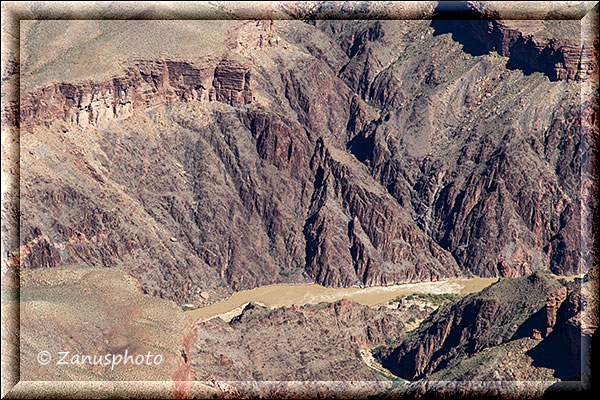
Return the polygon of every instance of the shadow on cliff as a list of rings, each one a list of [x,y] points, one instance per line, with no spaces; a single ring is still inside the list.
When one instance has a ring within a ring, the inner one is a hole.
[[[347,147],[351,152],[358,160],[364,164],[373,156],[373,152],[375,147],[375,142],[374,135],[366,137],[358,135],[349,142]]]
[[[491,51],[493,46],[487,46],[483,43],[475,38],[473,34],[473,24],[478,24],[479,21],[465,20],[434,20],[431,21],[431,26],[434,30],[433,36],[439,36],[445,34],[450,33],[453,40],[461,44],[464,51],[473,56],[479,56],[487,54]]]
[[[553,332],[548,337],[543,340],[534,348],[525,353],[534,360],[532,364],[535,367],[542,367],[554,370],[553,376],[562,380],[570,380],[577,379],[581,371],[576,362],[572,360],[569,353],[566,349],[566,345],[557,332]]]
[[[553,376],[562,380],[568,380],[576,376],[580,373],[580,369],[568,350],[568,346],[561,337],[560,329],[551,332],[549,336],[544,339],[536,346],[525,353],[533,359],[532,366],[547,368],[554,370]],[[547,324],[546,308],[542,307],[521,324],[511,339],[515,340],[532,336],[533,330],[543,331]]]
[[[562,399],[570,393],[587,391],[585,392],[598,393],[598,357],[593,357],[593,348],[598,348],[598,340],[599,334],[597,328],[592,337],[590,342],[587,343],[590,353],[584,358],[586,362],[585,366],[586,370],[580,376],[574,376],[575,380],[569,381],[559,381],[548,387],[541,398],[543,400],[547,400]],[[583,343],[582,348],[585,346]]]
[[[519,327],[511,339],[511,340],[515,340],[528,337],[531,337],[533,330],[536,329],[542,331],[545,325],[546,319],[546,309],[542,307],[523,322]]]
[[[430,26],[434,29],[433,35],[437,36],[450,33],[453,40],[461,44],[465,52],[473,56],[481,56],[498,50],[499,42],[494,36],[494,30],[489,31],[489,23],[485,20],[468,19],[462,20],[452,20],[447,18],[441,19],[433,19]],[[510,70],[519,70],[527,76],[539,71],[547,76],[550,81],[558,81],[554,68],[555,56],[550,48],[544,49],[540,54],[536,54],[536,49],[533,41],[521,37],[510,46],[506,67]]]

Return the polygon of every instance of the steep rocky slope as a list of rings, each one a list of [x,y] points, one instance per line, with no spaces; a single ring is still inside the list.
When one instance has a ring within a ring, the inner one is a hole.
[[[375,310],[348,300],[342,300],[335,303],[310,306],[270,309],[251,303],[236,317],[227,324],[218,318],[199,324],[197,340],[191,358],[195,379],[224,381],[237,380],[291,381],[317,381],[386,380],[384,376],[367,366],[357,354],[360,348],[384,344],[386,339],[393,340],[405,328],[399,316],[382,310]]]
[[[24,30],[25,90],[21,102],[21,243],[3,259],[3,270],[13,270],[19,259],[26,269],[74,264],[124,267],[138,280],[145,292],[173,299],[181,304],[206,302],[199,294],[206,290],[217,298],[235,290],[276,282],[317,282],[328,286],[375,285],[475,274],[508,277],[545,269],[562,274],[578,274],[580,258],[589,256],[580,250],[580,155],[588,150],[580,135],[579,79],[585,78],[570,72],[550,79],[542,73],[510,68],[510,60],[522,53],[486,54],[470,54],[468,48],[431,21],[233,21],[205,26],[216,31],[209,42],[178,47],[177,59],[165,59],[162,45],[138,42],[140,32],[152,29],[150,41],[159,39],[162,31],[193,32],[202,25],[172,22],[124,24],[109,35],[97,23],[78,41],[62,42],[41,56],[49,32],[41,21]],[[110,76],[79,68],[86,63],[82,48],[101,49],[104,44],[116,53],[108,59]],[[63,74],[64,61],[78,68],[74,81],[46,82]],[[121,44],[119,32],[135,37],[136,49],[127,59],[130,44]],[[79,23],[64,22],[67,31],[84,29]],[[564,32],[570,32],[572,21],[561,21]],[[534,32],[537,38],[552,33],[548,29]]]
[[[577,378],[582,370],[582,351],[587,351],[593,331],[598,324],[597,318],[583,320],[582,315],[595,312],[597,305],[582,300],[582,280],[572,282],[558,281],[547,275],[538,273],[526,277],[503,280],[454,304],[441,307],[422,323],[418,329],[393,346],[379,353],[384,366],[405,379],[462,380],[544,380]],[[591,283],[587,278],[584,285],[588,294]],[[583,363],[587,356],[584,352]]]
[[[397,24],[388,21],[372,24],[363,36],[374,35],[371,41],[360,37],[359,32],[339,27],[345,23],[328,21],[321,24],[322,30],[340,32],[338,40],[347,44],[347,52],[355,54],[340,73],[365,99],[381,109],[381,117],[349,142],[353,153],[370,168],[371,172],[402,205],[410,206],[420,227],[454,255],[459,264],[478,274],[507,276],[524,273],[548,263],[554,272],[576,272],[579,255],[574,253],[578,234],[579,105],[577,87],[563,83],[554,86],[536,73],[529,79],[506,69],[505,59],[489,55],[472,57],[424,22],[416,23],[399,35]],[[405,39],[386,42],[387,35]],[[356,84],[349,80],[364,76]],[[350,43],[347,36],[360,38]],[[546,98],[541,104],[533,98]]]

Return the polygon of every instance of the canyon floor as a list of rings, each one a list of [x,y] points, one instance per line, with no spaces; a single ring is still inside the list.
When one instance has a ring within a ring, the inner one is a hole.
[[[448,3],[352,2],[259,3],[252,5],[212,2],[185,5],[197,19],[167,19],[172,6],[152,4],[145,14],[115,20],[127,5],[93,6],[104,18],[61,19],[42,13],[46,5],[24,2],[16,19],[2,19],[2,305],[3,343],[2,364],[15,387],[8,396],[27,397],[32,387],[43,398],[45,382],[65,382],[54,396],[75,396],[74,382],[125,382],[140,393],[173,397],[345,397],[472,394],[538,396],[563,388],[590,390],[590,345],[598,323],[597,200],[598,70],[597,3],[505,7],[495,2],[460,2],[461,19],[446,9]],[[84,356],[161,355],[159,364],[80,362]],[[66,351],[74,362],[56,364]]]
[[[348,299],[333,298],[314,304],[274,306],[251,302],[228,314],[201,319],[170,301],[144,294],[134,279],[119,268],[60,267],[25,271],[22,277],[20,302],[6,302],[6,307],[20,307],[21,328],[19,344],[10,336],[3,339],[19,348],[22,380],[117,381],[190,381],[190,387],[168,387],[169,395],[178,396],[196,390],[202,393],[225,393],[233,387],[215,387],[213,382],[362,382],[380,382],[376,385],[356,390],[364,395],[399,389],[395,385],[404,381],[404,391],[418,390],[420,382],[437,381],[527,381],[545,383],[535,393],[557,382],[577,378],[579,360],[589,360],[575,341],[583,328],[582,340],[591,340],[591,330],[581,327],[597,325],[597,302],[582,304],[581,298],[593,298],[594,276],[568,280],[546,274],[497,280],[476,292],[472,284],[467,293],[461,293],[456,286],[443,286],[407,285],[403,294],[381,304],[367,306]],[[122,353],[125,348],[132,354],[145,353],[161,354],[163,361],[157,366],[119,365],[115,368],[84,364],[40,365],[37,355],[44,349],[57,358],[60,351],[83,355],[87,354]],[[438,347],[444,351],[430,352]]]
[[[495,278],[460,278],[436,282],[427,282],[378,287],[348,288],[327,288],[316,284],[278,285],[265,286],[245,291],[237,292],[225,300],[213,304],[188,311],[190,317],[198,319],[208,319],[223,314],[227,314],[226,319],[235,314],[234,310],[241,312],[244,306],[250,302],[258,302],[270,307],[279,307],[296,305],[317,304],[321,302],[332,302],[343,299],[352,300],[360,304],[370,306],[382,304],[395,299],[400,296],[419,294],[442,294],[455,293],[466,294],[478,291],[498,280]],[[194,308],[189,306],[183,308]]]

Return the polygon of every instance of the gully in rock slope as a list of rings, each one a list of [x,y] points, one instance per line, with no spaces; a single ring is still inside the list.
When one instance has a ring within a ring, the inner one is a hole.
[[[220,41],[200,55],[174,60],[159,59],[149,47],[143,57],[124,61],[122,73],[108,79],[35,85],[36,69],[22,101],[21,236],[22,266],[28,268],[74,264],[122,266],[138,279],[144,291],[185,304],[204,304],[203,291],[220,298],[232,291],[278,282],[315,282],[330,286],[378,285],[466,276],[518,276],[543,269],[562,274],[578,274],[580,224],[580,155],[588,150],[580,138],[579,75],[559,73],[553,82],[546,75],[507,68],[507,59],[492,53],[474,55],[431,21],[323,21],[275,21],[271,24],[235,21],[214,28]],[[41,40],[42,21],[22,34],[26,44]],[[180,23],[173,21],[152,25],[158,32]],[[102,36],[112,47],[116,38]],[[122,32],[133,32],[124,20]],[[38,47],[25,45],[25,53]]]

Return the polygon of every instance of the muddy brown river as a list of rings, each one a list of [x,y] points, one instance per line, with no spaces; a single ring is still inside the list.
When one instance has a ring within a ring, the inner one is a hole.
[[[264,304],[270,307],[278,307],[295,305],[316,304],[322,302],[334,302],[343,298],[349,299],[361,304],[370,306],[384,303],[402,295],[425,293],[439,294],[446,293],[468,294],[479,291],[497,281],[497,278],[458,278],[441,281],[360,288],[356,287],[348,288],[329,288],[314,284],[290,285],[268,285],[245,291],[236,292],[226,300],[218,302],[208,306],[185,312],[193,317],[202,320],[210,319],[216,316],[230,317],[240,312],[241,307],[250,302],[256,302]]]

